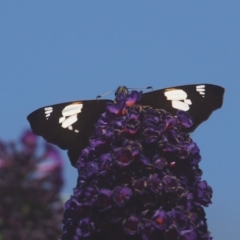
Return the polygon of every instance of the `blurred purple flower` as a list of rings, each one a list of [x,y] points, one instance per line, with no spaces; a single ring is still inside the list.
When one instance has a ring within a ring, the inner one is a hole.
[[[212,239],[208,230],[203,206],[207,206],[211,203],[212,189],[201,178],[202,173],[198,165],[201,159],[199,148],[192,140],[185,130],[193,125],[192,120],[186,112],[180,111],[174,116],[164,110],[136,105],[142,94],[136,91],[126,94],[117,95],[116,103],[109,104],[95,126],[95,133],[90,139],[90,146],[83,150],[77,163],[79,175],[77,185],[72,196],[65,206],[63,235],[61,240],[79,240],[83,239],[90,240],[160,240],[199,240]]]
[[[62,160],[53,146],[46,144],[42,152],[35,136],[31,131],[26,131],[21,137],[19,142],[5,143],[1,141],[0,146],[0,232],[0,239],[17,239],[21,240],[30,239],[36,240],[47,239],[51,240],[59,238],[61,234],[61,223],[63,210],[63,206],[60,197],[60,191],[63,184],[62,171]]]

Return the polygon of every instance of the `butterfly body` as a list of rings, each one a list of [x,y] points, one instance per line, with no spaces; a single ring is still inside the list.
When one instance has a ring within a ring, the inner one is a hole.
[[[74,166],[82,149],[88,145],[89,137],[94,133],[94,125],[105,110],[107,102],[113,103],[113,100],[101,99],[94,100],[86,100],[63,103],[48,106],[38,109],[30,114],[27,118],[34,134],[42,136],[45,140],[58,146],[63,149],[67,149],[69,157],[73,166]],[[194,123],[189,132],[194,131],[203,121],[207,120],[214,110],[221,108],[223,100],[224,90],[222,87],[209,84],[198,84],[194,85],[187,85],[151,91],[142,94],[141,98],[136,104],[152,106],[150,107],[163,109],[175,115],[178,110],[187,111],[192,118]],[[116,97],[120,94],[125,95],[129,90],[125,87],[119,87],[116,91]]]

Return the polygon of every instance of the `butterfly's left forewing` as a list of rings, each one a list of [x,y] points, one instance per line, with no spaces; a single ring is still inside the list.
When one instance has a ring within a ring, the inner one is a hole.
[[[31,113],[27,118],[30,123],[33,132],[37,135],[42,136],[45,140],[58,146],[63,149],[69,149],[68,153],[72,164],[74,167],[80,153],[83,148],[87,146],[89,138],[92,134],[94,130],[94,125],[105,110],[107,102],[113,102],[110,100],[85,100],[83,101],[79,101],[63,103],[44,107],[37,110]]]

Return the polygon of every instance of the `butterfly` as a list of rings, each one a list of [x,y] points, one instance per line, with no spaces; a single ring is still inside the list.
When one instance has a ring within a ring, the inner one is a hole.
[[[106,104],[110,102],[113,103],[113,100],[103,99],[97,99],[93,100],[82,100],[51,105],[38,109],[27,116],[29,123],[34,134],[42,136],[47,141],[56,145],[62,149],[68,150],[68,155],[73,166],[75,166],[82,149],[87,146],[90,137],[94,131],[94,125],[100,117],[103,112],[105,112]],[[208,119],[212,112],[222,107],[224,89],[220,86],[209,84],[195,84],[193,85],[187,85],[168,88],[151,91],[142,94],[141,98],[137,103],[137,104],[150,106],[154,108],[163,109],[175,115],[178,110],[187,111],[192,118],[194,123],[193,126],[188,129],[188,132],[192,132],[204,121]],[[115,95],[128,93],[128,88],[120,86],[116,91]]]

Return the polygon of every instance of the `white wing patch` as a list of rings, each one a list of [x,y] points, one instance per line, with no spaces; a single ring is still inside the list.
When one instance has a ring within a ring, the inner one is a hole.
[[[62,117],[59,118],[59,122],[63,128],[68,128],[69,130],[73,130],[77,133],[80,132],[76,129],[73,129],[73,126],[72,126],[76,121],[77,123],[78,118],[78,114],[81,112],[83,105],[82,103],[76,103],[78,102],[71,104],[65,107],[62,111]]]
[[[45,116],[47,120],[48,120],[48,119],[51,114],[53,110],[53,108],[51,107],[46,107],[44,108],[45,114]]]
[[[196,91],[201,95],[203,96],[201,97],[205,97],[205,85],[200,85],[196,86]]]
[[[192,103],[190,99],[187,99],[187,93],[181,89],[167,89],[164,93],[165,97],[166,95],[167,100],[170,100],[172,103],[172,107],[179,110],[187,111],[191,108],[188,106],[192,104]]]

